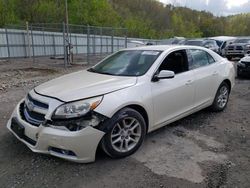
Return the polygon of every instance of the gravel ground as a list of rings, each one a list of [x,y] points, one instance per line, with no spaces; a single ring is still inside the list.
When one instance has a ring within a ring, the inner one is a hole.
[[[0,187],[7,187],[126,187],[206,187],[210,188],[221,187],[233,187],[246,188],[250,187],[250,79],[244,79],[236,80],[236,85],[232,92],[228,106],[224,112],[218,113],[212,113],[207,110],[204,110],[176,122],[149,134],[140,150],[133,155],[123,159],[115,160],[108,158],[100,149],[97,153],[97,158],[95,163],[87,164],[77,164],[69,162],[50,156],[32,153],[25,145],[21,143],[11,134],[7,131],[6,126],[7,121],[10,116],[13,109],[19,100],[32,88],[44,82],[60,75],[86,68],[82,66],[74,66],[64,69],[61,63],[48,61],[44,60],[40,62],[24,61],[15,60],[10,62],[0,61],[0,115],[2,118],[0,120],[0,138],[1,142],[0,147]]]

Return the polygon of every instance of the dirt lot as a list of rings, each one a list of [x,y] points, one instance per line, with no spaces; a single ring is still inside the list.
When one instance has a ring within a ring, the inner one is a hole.
[[[74,66],[65,70],[62,65],[55,62],[34,63],[15,60],[11,62],[0,62],[0,142],[0,187],[121,187],[207,187],[211,188],[218,187],[233,187],[246,188],[250,187],[250,80],[245,79],[236,80],[236,85],[232,92],[230,100],[227,108],[224,112],[218,113],[212,113],[207,110],[204,110],[154,132],[148,135],[143,145],[139,151],[133,155],[127,158],[118,160],[113,160],[106,156],[102,151],[98,151],[96,163],[87,164],[77,164],[65,161],[54,157],[32,153],[25,145],[21,143],[7,131],[6,126],[7,121],[10,116],[13,109],[19,100],[32,88],[41,83],[58,76],[64,74],[84,68],[83,66]]]

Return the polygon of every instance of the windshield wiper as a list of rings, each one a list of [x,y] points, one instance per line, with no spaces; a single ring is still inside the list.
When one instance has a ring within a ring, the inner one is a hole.
[[[96,70],[92,68],[88,69],[89,73],[90,72],[102,74],[109,75],[116,75],[111,73],[105,72],[101,72]]]
[[[106,72],[99,72],[100,74],[111,75],[116,75],[111,73]]]
[[[99,72],[92,68],[89,68],[88,71],[90,72],[99,73]]]

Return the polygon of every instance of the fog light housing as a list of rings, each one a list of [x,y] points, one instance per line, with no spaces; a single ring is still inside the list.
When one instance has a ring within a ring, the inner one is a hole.
[[[73,151],[69,150],[62,149],[54,147],[49,147],[48,150],[49,151],[55,152],[56,153],[65,155],[72,156],[76,157],[76,155]]]

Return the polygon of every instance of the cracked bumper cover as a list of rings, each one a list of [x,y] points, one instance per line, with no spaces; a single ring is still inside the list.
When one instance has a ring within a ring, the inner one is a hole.
[[[41,125],[38,127],[32,125],[22,119],[19,112],[19,107],[22,101],[18,105],[13,112],[10,119],[7,124],[7,128],[22,142],[28,146],[33,152],[48,154],[68,160],[76,162],[85,163],[91,162],[95,161],[96,150],[100,141],[105,133],[90,126],[78,131],[69,131],[52,128]],[[13,119],[24,128],[24,135],[25,139],[19,136],[15,133],[11,127],[12,121]],[[70,155],[52,150],[49,148],[57,148],[63,150],[71,151],[76,155]],[[34,144],[32,144],[26,139],[34,141]]]

